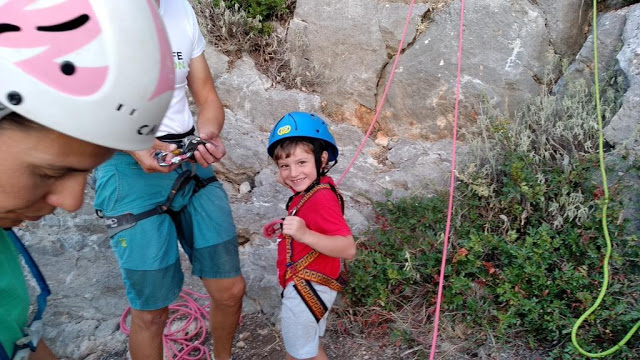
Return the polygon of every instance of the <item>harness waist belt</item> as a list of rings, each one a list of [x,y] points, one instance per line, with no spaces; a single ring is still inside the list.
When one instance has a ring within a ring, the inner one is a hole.
[[[206,179],[201,178],[190,171],[184,171],[177,177],[172,186],[171,190],[164,203],[144,212],[137,214],[127,213],[116,216],[104,216],[101,210],[96,210],[97,217],[104,218],[108,236],[112,237],[124,230],[135,226],[137,222],[141,221],[150,217],[164,213],[168,211],[177,193],[190,181],[196,181],[194,192],[195,193],[210,184],[219,181],[215,175]]]

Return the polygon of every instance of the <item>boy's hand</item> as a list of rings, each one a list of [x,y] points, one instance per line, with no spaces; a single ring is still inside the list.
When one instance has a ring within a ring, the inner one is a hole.
[[[263,231],[262,233],[265,238],[269,239],[273,239],[281,233],[281,228],[283,221],[282,219],[276,219],[263,226]]]
[[[306,227],[306,223],[302,218],[295,216],[287,216],[284,220],[282,226],[282,233],[292,236],[296,240],[301,243],[305,243],[307,235],[310,230]]]

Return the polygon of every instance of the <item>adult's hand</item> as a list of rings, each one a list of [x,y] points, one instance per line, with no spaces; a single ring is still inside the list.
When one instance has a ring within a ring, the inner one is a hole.
[[[199,137],[208,143],[204,145],[199,145],[193,156],[200,166],[206,167],[216,162],[219,162],[221,158],[226,155],[226,148],[222,140],[214,131],[210,131],[199,129]]]
[[[146,173],[152,173],[156,172],[165,173],[171,172],[177,168],[179,164],[175,164],[168,166],[161,166],[159,165],[155,156],[156,151],[160,151],[171,152],[177,149],[177,145],[163,142],[156,139],[151,148],[139,151],[127,151],[138,163]],[[170,153],[166,156],[166,160],[169,160],[174,156]]]

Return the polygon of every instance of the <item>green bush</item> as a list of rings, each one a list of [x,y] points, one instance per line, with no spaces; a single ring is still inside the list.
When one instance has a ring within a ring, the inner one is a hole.
[[[268,21],[276,18],[280,15],[288,11],[286,0],[227,0],[225,5],[229,8],[234,8],[237,6],[248,14],[249,17],[262,19]],[[219,0],[214,0],[212,5],[217,6],[222,2]]]
[[[489,334],[507,345],[514,334],[533,350],[545,349],[550,358],[578,358],[569,341],[569,333],[574,322],[593,302],[601,286],[604,243],[599,212],[602,190],[598,184],[597,139],[598,131],[592,94],[584,83],[574,83],[560,100],[548,94],[535,99],[509,123],[490,110],[479,118],[477,126],[467,133],[471,156],[467,165],[460,169],[457,184],[451,243],[447,264],[443,310],[446,320],[474,333],[476,339],[486,339]],[[447,194],[423,198],[416,197],[378,203],[376,225],[359,240],[359,256],[350,264],[351,280],[346,296],[354,307],[379,307],[386,311],[407,312],[407,305],[422,297],[427,313],[433,310],[442,250]],[[605,349],[617,343],[640,318],[640,265],[640,252],[636,239],[624,234],[625,221],[619,221],[620,203],[615,201],[609,204],[609,228],[614,244],[614,254],[611,261],[612,285],[601,307],[581,328],[580,337],[582,345],[592,352]],[[604,92],[602,106],[605,114],[614,114],[619,106],[619,95],[612,90]],[[617,359],[639,358],[640,351],[632,346],[616,354]],[[611,196],[615,200],[625,184],[619,183],[611,186]],[[420,343],[418,329],[412,329],[413,339]]]

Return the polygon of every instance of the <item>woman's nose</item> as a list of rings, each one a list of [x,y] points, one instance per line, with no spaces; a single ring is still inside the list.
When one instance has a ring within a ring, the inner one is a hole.
[[[84,197],[84,188],[85,188],[87,173],[73,173],[56,182],[47,196],[46,200],[50,205],[61,208],[67,211],[76,211],[82,206]]]

